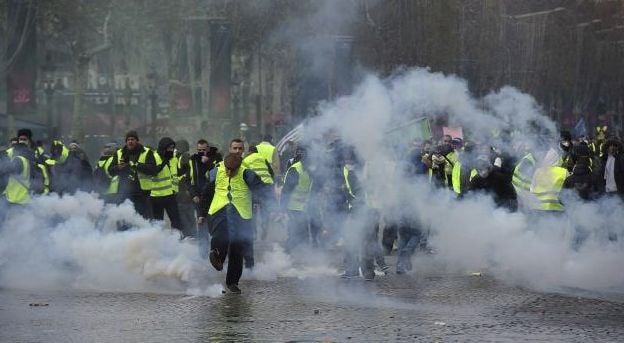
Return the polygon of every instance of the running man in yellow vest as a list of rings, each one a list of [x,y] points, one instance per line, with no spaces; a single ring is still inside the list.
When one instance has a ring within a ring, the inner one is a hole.
[[[216,270],[222,270],[225,259],[228,258],[228,268],[226,278],[226,288],[233,293],[240,293],[241,291],[238,285],[243,269],[243,258],[245,253],[250,250],[253,243],[252,204],[252,192],[263,188],[264,184],[255,172],[242,166],[242,158],[239,154],[230,153],[210,172],[207,185],[202,195],[202,201],[203,205],[202,216],[198,218],[198,223],[202,225],[206,217],[210,217],[211,250],[208,258]],[[239,143],[234,141],[230,143],[238,146]]]
[[[177,160],[174,155],[175,143],[170,137],[164,137],[158,142],[158,151],[153,153],[158,173],[151,179],[152,183],[150,193],[150,198],[152,206],[153,218],[157,220],[163,220],[165,210],[170,220],[172,228],[179,230],[182,235],[184,235],[177,203],[175,181],[177,181]]]

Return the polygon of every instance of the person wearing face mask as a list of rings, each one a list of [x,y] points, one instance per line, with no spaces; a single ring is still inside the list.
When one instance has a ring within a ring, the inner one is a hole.
[[[152,204],[153,218],[157,220],[164,220],[165,210],[171,222],[171,227],[178,230],[183,234],[180,216],[175,193],[174,179],[177,178],[177,161],[174,157],[175,143],[170,137],[164,137],[159,141],[157,151],[154,155],[157,173],[152,179],[152,186],[150,192],[150,199]]]
[[[560,134],[559,148],[561,153],[561,156],[559,162],[559,166],[566,169],[571,172],[574,166],[574,162],[572,157],[573,147],[572,137],[570,131],[561,131]]]

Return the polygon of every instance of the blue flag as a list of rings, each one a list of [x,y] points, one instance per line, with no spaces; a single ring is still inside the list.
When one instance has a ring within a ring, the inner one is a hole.
[[[572,130],[572,133],[573,137],[577,138],[587,136],[587,131],[586,124],[584,118],[581,117],[577,123]]]

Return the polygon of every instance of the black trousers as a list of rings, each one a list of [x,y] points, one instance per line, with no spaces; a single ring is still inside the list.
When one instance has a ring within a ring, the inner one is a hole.
[[[243,259],[246,254],[253,251],[253,240],[254,234],[252,221],[241,218],[236,210],[233,206],[229,205],[215,213],[210,218],[211,250],[215,251],[218,259],[223,263],[228,258],[228,265],[226,277],[226,285],[234,285],[238,283],[242,275],[243,267]]]
[[[197,224],[195,212],[195,205],[191,203],[186,203],[178,201],[178,208],[180,216],[181,228],[180,228],[184,236],[196,237],[198,229],[197,228]]]
[[[164,220],[164,212],[166,211],[169,218],[171,222],[171,226],[176,229],[181,230],[182,226],[179,212],[177,202],[175,195],[168,195],[170,196],[158,197],[151,197],[152,206],[153,214],[153,218],[157,220]]]
[[[116,194],[115,196],[111,196],[114,198],[113,202],[117,204],[121,204],[128,198],[133,204],[136,212],[148,220],[153,218],[153,214],[150,202],[150,198],[148,194],[144,193],[135,193],[133,194]]]

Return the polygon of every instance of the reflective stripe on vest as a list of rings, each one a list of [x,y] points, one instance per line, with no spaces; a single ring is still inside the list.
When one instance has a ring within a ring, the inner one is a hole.
[[[158,174],[152,177],[151,182],[151,187],[150,196],[155,197],[159,197],[168,196],[174,194],[174,189],[171,170],[169,164],[165,164]],[[154,152],[154,158],[157,166],[160,166],[164,163],[160,155],[156,152]]]
[[[7,201],[12,204],[23,204],[29,202],[30,198],[29,189],[30,191],[30,164],[26,158],[22,156],[15,156],[22,162],[22,173],[15,175],[11,175],[9,176],[7,185],[4,192]]]
[[[48,194],[50,190],[50,179],[48,171],[46,166],[42,164],[37,163],[36,165],[40,170],[42,174],[43,178],[43,184],[44,188],[42,194]]]
[[[116,175],[111,178],[110,174],[108,173],[108,169],[110,166],[113,160],[113,156],[110,156],[104,163],[102,168],[109,177],[110,179],[110,183],[108,189],[107,188],[106,194],[115,194],[118,192],[119,184],[119,177],[120,176]]]
[[[461,167],[462,169],[461,163],[458,161],[454,163],[452,171],[452,186],[455,193],[460,194],[462,193],[461,184]]]
[[[252,153],[243,159],[242,163],[246,168],[254,171],[261,179],[263,183],[268,184],[273,184],[273,180],[271,176],[268,168],[267,163],[263,156],[258,153]]]
[[[349,169],[345,166],[344,165],[343,170],[344,182],[346,187],[349,194],[352,198],[355,198],[355,196],[352,191],[349,180]]]
[[[262,142],[257,145],[256,146],[257,149],[259,154],[270,164],[272,164],[273,156],[275,150],[274,146],[267,142]]]
[[[220,210],[229,204],[233,205],[243,219],[252,219],[252,197],[249,188],[244,180],[243,175],[246,169],[243,165],[237,170],[236,174],[231,177],[227,176],[223,163],[217,164],[217,171],[215,183],[215,193],[209,209],[208,214],[213,215]]]
[[[299,161],[291,166],[288,170],[286,174],[285,179],[287,179],[289,171],[295,169],[299,176],[297,185],[290,196],[290,198],[287,207],[290,210],[302,211],[305,210],[308,201],[308,197],[312,184],[310,177],[307,171],[304,170],[301,162]]]
[[[524,174],[523,169],[528,167],[533,168],[535,164],[535,161],[532,154],[530,153],[523,157],[523,158],[514,169],[512,179],[512,184],[517,192],[525,191],[529,192],[531,184],[530,176]]]
[[[143,173],[137,171],[136,174],[138,177],[141,190],[146,191],[151,190],[152,185],[151,181],[152,177]],[[146,147],[143,147],[143,150],[139,156],[137,162],[145,164],[147,155],[149,153],[150,149]],[[117,155],[118,163],[122,158],[122,149],[117,149]]]
[[[559,195],[567,175],[567,169],[560,167],[545,167],[537,169],[534,176],[534,183],[531,187],[531,193],[536,197],[537,201],[534,205],[532,209],[548,211],[563,211],[564,207],[559,199]]]
[[[179,190],[179,179],[180,181],[178,174],[179,158],[175,156],[169,161],[169,168],[170,170],[173,189],[173,190],[176,194]]]

